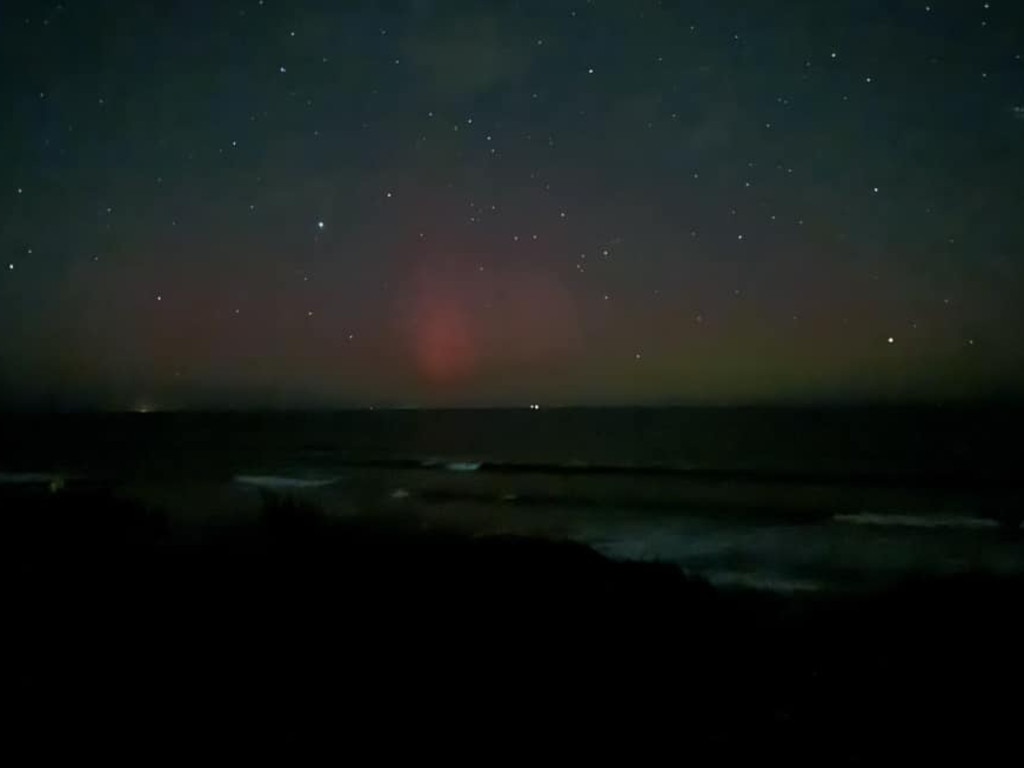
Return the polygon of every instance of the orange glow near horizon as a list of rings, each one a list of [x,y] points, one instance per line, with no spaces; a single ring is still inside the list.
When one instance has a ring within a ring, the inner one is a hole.
[[[416,319],[415,344],[414,350],[418,369],[431,383],[445,384],[460,380],[470,375],[475,368],[476,356],[469,316],[454,299],[444,296],[428,296]]]

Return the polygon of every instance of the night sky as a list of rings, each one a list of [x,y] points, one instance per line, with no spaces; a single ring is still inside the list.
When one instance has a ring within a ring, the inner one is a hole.
[[[255,0],[216,2],[4,2],[0,6],[0,405],[143,409],[193,407],[719,403],[976,398],[1024,393],[1024,6],[1019,0],[646,1],[362,2]]]

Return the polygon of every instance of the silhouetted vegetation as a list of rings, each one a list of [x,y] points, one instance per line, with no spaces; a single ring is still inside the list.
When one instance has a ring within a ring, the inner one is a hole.
[[[920,753],[959,742],[970,746],[977,763],[1011,728],[1020,707],[1011,699],[1020,680],[1019,582],[980,577],[908,585],[884,594],[788,598],[742,591],[721,591],[666,565],[613,562],[581,545],[510,537],[474,538],[402,525],[331,520],[303,501],[267,495],[259,519],[180,537],[160,514],[98,491],[5,497],[2,539],[10,589],[11,674],[22,734],[40,739],[73,732],[99,738],[110,723],[99,701],[118,703],[117,730],[155,737],[169,729],[181,740],[199,734],[278,740],[315,739],[339,748],[338,729],[381,728],[396,738],[416,725],[461,732],[483,727],[518,728],[516,739],[578,739],[581,747],[630,731],[690,753],[698,744],[740,753],[869,758],[894,740]],[[186,724],[171,725],[167,711],[187,713]]]

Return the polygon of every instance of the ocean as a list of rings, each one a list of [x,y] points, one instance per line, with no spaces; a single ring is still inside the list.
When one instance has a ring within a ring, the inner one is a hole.
[[[57,493],[80,484],[100,485],[163,510],[187,527],[256,510],[266,492],[308,499],[329,514],[388,518],[427,528],[453,529],[473,535],[508,533],[578,540],[611,557],[671,562],[718,583],[788,591],[865,588],[937,573],[1024,571],[1024,538],[1020,530],[1024,486],[1013,447],[1024,425],[1021,410],[1005,408],[653,408],[643,409],[359,410],[326,412],[7,415],[0,422],[0,504],[13,488],[38,486]]]

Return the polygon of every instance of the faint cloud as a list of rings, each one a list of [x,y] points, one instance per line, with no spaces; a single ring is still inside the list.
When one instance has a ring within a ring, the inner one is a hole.
[[[529,47],[524,41],[502,32],[504,27],[499,17],[492,15],[453,18],[441,23],[435,23],[405,41],[406,56],[434,89],[443,95],[455,97],[472,95],[487,91],[501,84],[519,78],[529,69],[532,58]]]

